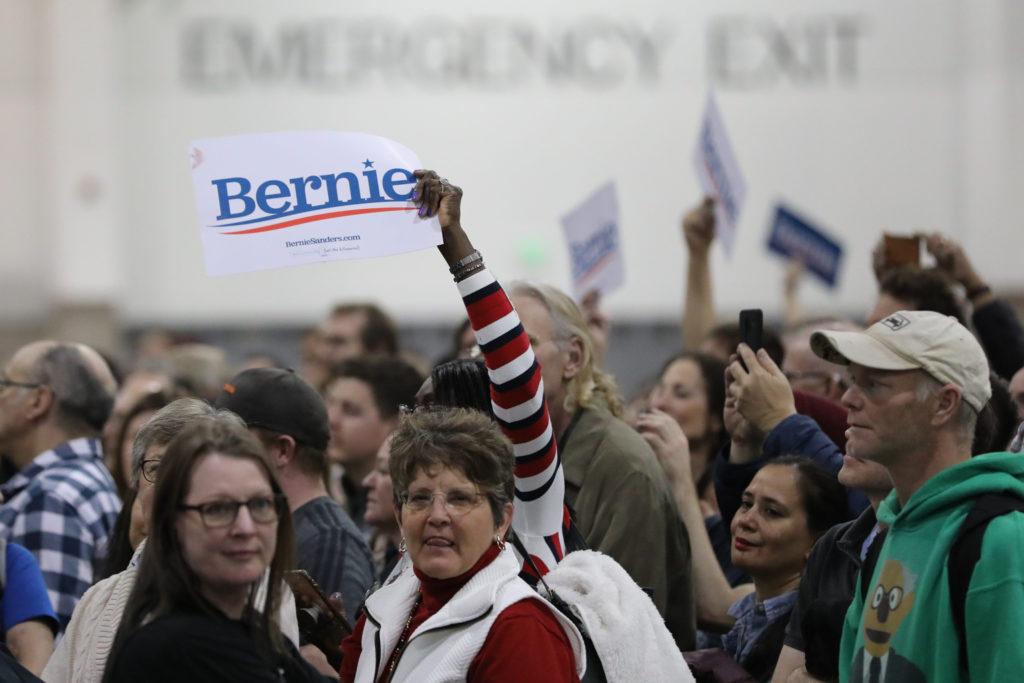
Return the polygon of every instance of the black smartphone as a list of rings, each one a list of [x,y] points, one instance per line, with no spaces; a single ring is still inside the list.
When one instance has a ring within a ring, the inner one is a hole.
[[[325,594],[308,573],[303,570],[291,570],[284,573],[284,579],[294,593],[300,633],[305,641],[317,646],[327,657],[332,666],[338,667],[341,661],[340,644],[343,639],[352,632],[352,627],[343,614],[336,609],[328,600]]]
[[[740,340],[748,346],[755,352],[763,347],[763,313],[761,309],[746,309],[739,312],[739,324]],[[746,367],[741,358],[740,362]]]

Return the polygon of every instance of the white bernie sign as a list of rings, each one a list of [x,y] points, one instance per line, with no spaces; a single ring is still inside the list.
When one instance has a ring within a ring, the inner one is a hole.
[[[385,138],[361,133],[324,131],[305,131],[246,135],[196,140],[190,144],[189,153],[207,273],[214,276],[327,261],[376,257],[429,248],[443,242],[437,218],[421,219],[410,199],[416,182],[412,172],[421,166],[418,157],[406,147]]]

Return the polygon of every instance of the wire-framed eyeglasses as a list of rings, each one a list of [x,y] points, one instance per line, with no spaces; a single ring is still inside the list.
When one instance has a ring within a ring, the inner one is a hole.
[[[143,459],[140,464],[140,472],[142,477],[148,482],[156,485],[159,472],[160,460],[158,459]]]
[[[477,492],[472,492],[455,489],[447,492],[416,491],[403,494],[400,499],[403,505],[412,512],[422,513],[432,508],[435,498],[441,496],[443,505],[452,516],[461,516],[468,513],[480,504],[487,495]]]
[[[38,388],[45,385],[43,383],[33,382],[22,382],[9,379],[6,375],[0,374],[0,389],[8,387],[27,388]]]

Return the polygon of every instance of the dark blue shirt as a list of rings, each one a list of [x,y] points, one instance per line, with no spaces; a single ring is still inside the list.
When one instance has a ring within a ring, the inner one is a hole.
[[[299,507],[293,514],[297,553],[297,567],[308,572],[328,597],[335,592],[341,593],[347,617],[354,622],[367,590],[374,581],[375,575],[371,552],[361,532],[339,504],[329,497],[324,496],[312,500]]]

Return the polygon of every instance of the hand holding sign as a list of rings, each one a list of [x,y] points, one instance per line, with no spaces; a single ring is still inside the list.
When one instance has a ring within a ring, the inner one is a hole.
[[[952,239],[939,233],[925,233],[923,237],[926,250],[935,260],[936,267],[965,288],[969,292],[986,287],[985,281],[977,271],[961,245]],[[972,302],[976,308],[979,302],[972,298]]]
[[[691,210],[684,216],[682,228],[685,241],[690,254],[697,257],[707,257],[715,235],[715,216],[714,207],[715,203],[713,197],[705,197],[700,205]]]
[[[452,184],[445,178],[440,178],[437,173],[431,170],[416,170],[413,174],[417,181],[412,194],[412,199],[420,216],[425,218],[436,217],[440,225],[442,233],[442,243],[437,247],[450,267],[473,252],[474,248],[461,225],[461,201],[463,193],[461,188]]]

